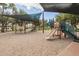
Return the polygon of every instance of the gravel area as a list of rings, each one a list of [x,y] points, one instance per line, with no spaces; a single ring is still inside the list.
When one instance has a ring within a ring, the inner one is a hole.
[[[45,39],[46,35],[48,35],[48,32],[45,32],[44,34],[41,32],[30,32],[25,34],[21,33],[18,33],[16,34],[12,32],[7,32],[9,33],[0,33],[0,55],[3,56],[53,56],[57,55],[71,43],[73,41],[66,39],[58,39],[49,41]]]

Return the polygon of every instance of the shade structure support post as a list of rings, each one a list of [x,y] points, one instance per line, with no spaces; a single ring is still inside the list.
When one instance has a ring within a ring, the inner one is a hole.
[[[43,10],[42,17],[42,29],[43,27],[42,31],[44,34],[44,12]]]
[[[76,23],[77,26],[77,22],[78,18],[77,17],[75,21]],[[76,31],[76,36],[78,36],[78,32]],[[77,30],[77,28],[75,29]]]

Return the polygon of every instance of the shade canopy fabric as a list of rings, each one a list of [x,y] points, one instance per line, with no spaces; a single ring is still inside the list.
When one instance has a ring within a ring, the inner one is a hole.
[[[18,15],[2,15],[4,16],[11,17],[19,20],[28,21],[38,21],[41,15],[41,13],[36,13],[38,14],[30,14]]]
[[[44,11],[51,12],[59,12],[66,13],[75,14],[79,14],[79,3],[40,3],[41,5],[44,9]]]

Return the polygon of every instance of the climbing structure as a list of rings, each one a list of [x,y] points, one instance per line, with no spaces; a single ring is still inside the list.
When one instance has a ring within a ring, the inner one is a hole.
[[[75,41],[78,40],[79,40],[79,39],[76,34],[74,28],[70,23],[66,22],[65,22],[62,24],[63,28],[62,28],[64,33],[67,35],[69,36],[67,37],[69,37],[75,40]]]

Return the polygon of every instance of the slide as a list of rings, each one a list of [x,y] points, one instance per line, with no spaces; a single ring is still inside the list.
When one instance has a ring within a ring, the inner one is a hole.
[[[46,36],[46,39],[53,39],[53,37],[55,33],[55,32],[58,30],[54,29]]]
[[[71,38],[75,40],[73,41],[75,41],[79,42],[79,37],[77,37],[76,33],[75,35],[74,27],[73,26],[69,24],[65,24],[64,31],[63,32]]]

